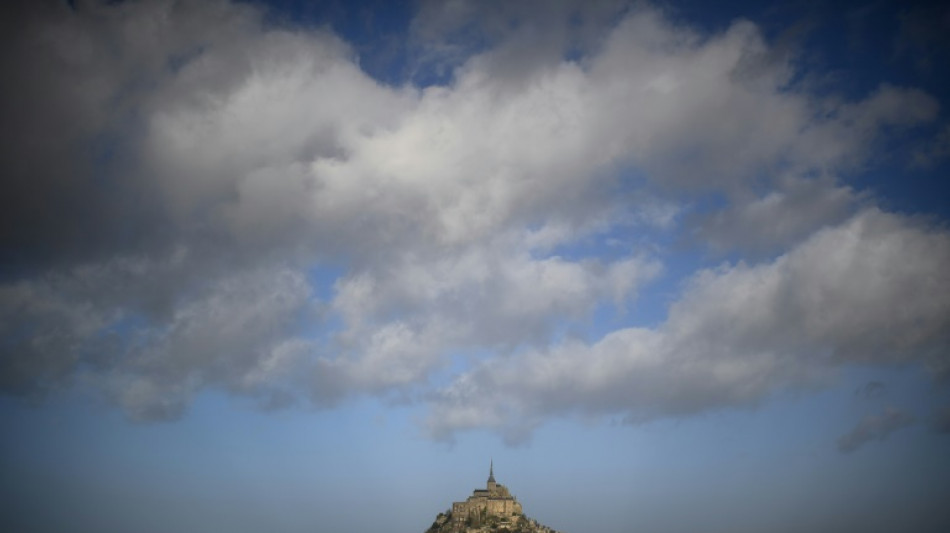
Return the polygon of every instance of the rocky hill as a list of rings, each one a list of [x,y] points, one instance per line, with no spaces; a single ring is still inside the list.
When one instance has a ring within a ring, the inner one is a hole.
[[[490,461],[489,475],[484,489],[478,488],[464,501],[454,502],[448,511],[438,514],[435,520],[425,533],[559,533],[524,515],[522,506],[506,487],[495,480],[493,469],[493,461]]]
[[[513,516],[499,516],[491,514],[484,514],[480,516],[471,516],[462,521],[455,520],[450,510],[443,513],[439,513],[433,523],[425,533],[560,533],[523,515]]]

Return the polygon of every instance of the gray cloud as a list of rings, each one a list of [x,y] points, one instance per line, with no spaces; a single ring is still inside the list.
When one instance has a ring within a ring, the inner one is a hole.
[[[950,433],[950,407],[943,407],[935,410],[931,425],[932,429],[938,433],[943,434]]]
[[[884,383],[877,381],[870,381],[856,390],[855,394],[861,397],[869,399],[875,399],[883,397],[887,394],[887,388]]]
[[[594,0],[585,2],[563,1],[549,2],[534,0],[520,2],[455,0],[451,2],[425,1],[419,3],[419,10],[411,25],[410,37],[415,63],[413,76],[432,70],[449,79],[474,56],[481,56],[479,67],[485,69],[492,77],[514,86],[531,80],[538,70],[560,63],[565,55],[579,58],[594,52],[600,46],[605,28],[610,28],[630,7],[629,2],[613,0]]]
[[[918,148],[913,154],[911,162],[912,166],[919,168],[928,169],[938,164],[950,156],[950,124],[944,124],[942,128],[936,133],[931,141]]]
[[[744,197],[734,199],[732,207],[695,220],[697,237],[715,250],[726,251],[735,248],[765,253],[781,250],[807,236],[822,227],[840,222],[858,207],[859,196],[849,187],[836,185],[832,180],[791,177],[779,182],[776,188],[763,197],[746,198],[746,193],[740,193]]]
[[[839,437],[837,441],[837,449],[843,453],[852,453],[871,441],[885,439],[892,433],[900,429],[908,427],[915,423],[915,417],[894,408],[887,408],[882,414],[866,416],[850,431]]]
[[[813,382],[843,362],[910,362],[948,371],[935,346],[947,340],[946,232],[860,204],[860,194],[832,178],[864,162],[884,131],[929,122],[937,111],[934,98],[913,89],[883,86],[861,101],[821,97],[787,85],[795,70],[784,54],[774,54],[753,24],[741,21],[712,36],[675,24],[651,6],[564,4],[545,12],[533,33],[510,33],[492,16],[522,17],[460,4],[427,4],[414,25],[415,37],[436,47],[471,19],[500,32],[487,48],[435,57],[452,70],[452,84],[428,87],[382,85],[363,73],[350,46],[329,32],[266,25],[261,11],[244,3],[149,1],[121,3],[7,5],[9,31],[0,61],[14,83],[2,88],[0,171],[3,176],[0,290],[0,386],[5,393],[36,396],[74,385],[100,391],[136,419],[169,419],[182,414],[195,394],[208,387],[251,397],[267,408],[303,400],[325,406],[353,394],[409,395],[433,403],[433,434],[480,426],[526,432],[548,414],[621,412],[633,419],[756,402],[778,387]],[[591,343],[559,338],[606,306],[622,313],[665,268],[656,235],[676,232],[689,199],[703,192],[727,193],[734,205],[710,215],[705,236],[713,246],[773,247],[786,253],[772,263],[727,265],[693,275],[662,327],[618,329]],[[473,354],[474,367],[443,391],[433,391],[432,376],[460,354]],[[630,172],[643,176],[643,184],[627,183]]]
[[[8,25],[0,59],[6,78],[17,82],[4,84],[0,98],[5,124],[0,131],[0,162],[4,175],[4,193],[0,205],[0,244],[6,269],[14,276],[23,269],[38,269],[107,259],[118,250],[145,254],[171,242],[163,230],[168,221],[162,205],[151,200],[154,191],[151,176],[134,161],[142,133],[141,119],[171,95],[164,94],[172,60],[205,48],[218,48],[229,41],[228,33],[254,22],[254,12],[221,2],[179,3],[149,1],[108,6],[97,2],[80,2],[74,10],[65,2],[4,3]],[[210,90],[212,79],[201,88]],[[203,22],[216,19],[214,26]]]

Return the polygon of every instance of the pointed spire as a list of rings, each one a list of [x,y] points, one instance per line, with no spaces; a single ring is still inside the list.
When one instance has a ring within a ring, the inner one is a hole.
[[[495,480],[493,474],[493,459],[491,459],[490,466],[490,474],[487,482],[491,483],[495,482]]]

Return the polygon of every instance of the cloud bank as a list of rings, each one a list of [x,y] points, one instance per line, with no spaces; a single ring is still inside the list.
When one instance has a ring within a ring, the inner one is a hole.
[[[515,29],[469,3],[426,4],[411,27],[418,69],[448,72],[446,83],[386,85],[364,73],[352,45],[328,30],[274,26],[255,6],[225,2],[36,3],[7,6],[2,68],[19,83],[3,85],[0,162],[5,192],[1,196],[0,387],[7,394],[36,397],[75,385],[99,391],[137,420],[174,419],[198,393],[209,388],[252,398],[266,408],[301,402],[324,407],[360,393],[403,398],[427,405],[426,430],[436,438],[486,426],[518,439],[549,416],[617,413],[633,421],[758,402],[781,388],[816,385],[847,364],[916,364],[946,377],[950,303],[950,233],[936,221],[884,211],[846,182],[888,138],[936,120],[940,104],[922,90],[883,84],[859,100],[813,93],[796,80],[795,58],[776,55],[754,24],[741,20],[713,35],[673,22],[661,9],[639,4],[567,4]],[[655,325],[628,323],[644,290],[685,269],[663,318]],[[670,241],[685,236],[704,251],[752,255],[715,265],[669,265]],[[472,46],[457,32],[475,27],[482,46]],[[606,333],[593,326],[605,312],[613,317]]]
[[[557,413],[623,414],[631,421],[696,413],[711,408],[754,404],[782,387],[818,385],[836,368],[849,364],[897,364],[911,362],[927,365],[937,376],[946,376],[947,319],[950,308],[943,286],[950,280],[942,267],[950,258],[950,238],[945,232],[929,231],[903,218],[874,210],[862,211],[838,227],[824,229],[775,261],[752,266],[737,264],[699,272],[688,280],[681,298],[671,305],[667,321],[655,328],[618,329],[594,343],[565,342],[548,349],[528,351],[516,358],[488,360],[439,392],[429,427],[437,435],[463,428],[491,426],[507,432],[538,424],[544,416]]]

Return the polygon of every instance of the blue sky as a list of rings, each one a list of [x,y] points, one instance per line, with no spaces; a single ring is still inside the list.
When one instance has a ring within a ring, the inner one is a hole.
[[[11,2],[3,11],[0,236],[0,523],[12,531],[182,532],[424,531],[437,514],[485,482],[489,460],[532,518],[565,532],[945,531],[950,523],[944,503],[950,491],[950,230],[950,121],[947,110],[950,10],[936,3],[702,2],[254,2],[153,0],[118,2]]]

